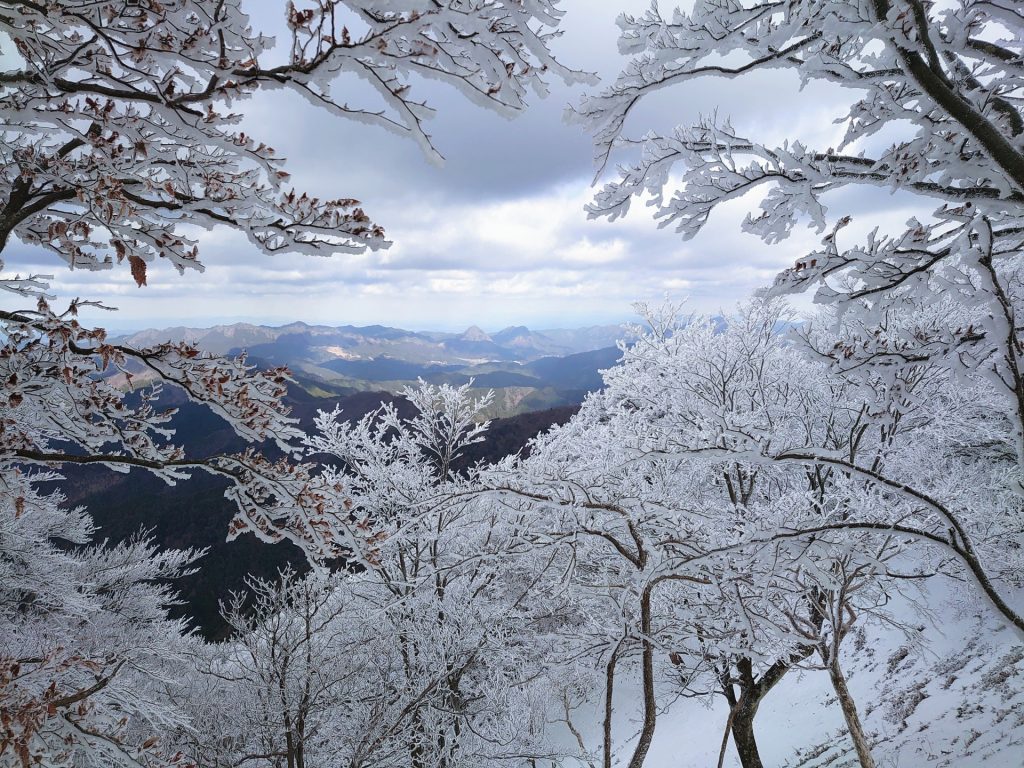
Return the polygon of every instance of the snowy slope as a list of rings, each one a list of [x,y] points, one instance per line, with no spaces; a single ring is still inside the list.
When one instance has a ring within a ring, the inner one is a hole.
[[[933,627],[925,630],[931,641],[920,649],[890,636],[877,646],[865,641],[848,662],[860,708],[874,742],[873,749],[880,766],[981,766],[1017,768],[1024,765],[1024,647],[1005,626],[992,620],[988,611],[970,616],[961,616],[943,622],[941,636]],[[785,765],[792,768],[837,768],[857,765],[844,729],[838,728],[800,749]]]
[[[936,581],[925,592],[924,601],[933,613],[930,619],[922,618],[908,603],[897,610],[910,627],[910,634],[875,624],[864,628],[846,641],[843,666],[871,743],[878,768],[1024,768],[1024,643],[979,600],[954,595],[956,588]],[[768,768],[853,768],[859,765],[826,672],[816,670],[792,670],[762,703],[755,725],[761,757]],[[645,768],[716,768],[727,712],[723,698],[680,699],[661,714]],[[626,765],[632,750],[629,738],[639,726],[639,698],[635,684],[617,702],[616,730],[620,740],[614,764]],[[579,723],[589,745],[598,746],[596,722]],[[740,766],[730,740],[725,766]]]

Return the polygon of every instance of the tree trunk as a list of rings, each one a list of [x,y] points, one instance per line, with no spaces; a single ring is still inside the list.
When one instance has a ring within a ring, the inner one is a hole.
[[[744,693],[732,713],[732,735],[742,768],[764,768],[758,749],[753,729],[754,721],[758,706],[758,702],[752,702]]]
[[[875,763],[853,698],[849,690],[838,660],[838,654],[834,654],[827,668],[841,707],[862,768],[875,768]]]
[[[739,697],[732,690],[732,683],[726,678],[723,688],[731,709],[733,740],[743,768],[763,768],[754,733],[754,719],[761,702],[794,665],[814,652],[814,646],[807,645],[800,648],[787,659],[778,660],[755,680],[752,660],[747,657],[738,658],[735,663],[738,674]]]
[[[643,688],[643,721],[638,741],[627,768],[642,768],[653,739],[656,725],[657,713],[654,672],[654,649],[651,637],[652,627],[651,588],[649,585],[641,595],[641,614],[640,618],[642,682]]]
[[[422,720],[422,716],[418,707],[413,713],[412,719],[413,731],[409,747],[409,751],[412,768],[425,768],[426,748],[425,750],[426,736],[425,729]]]
[[[286,759],[288,768],[295,768],[295,750],[292,732],[290,729],[285,731],[286,741]]]
[[[605,710],[603,724],[603,768],[612,768],[612,727],[614,692],[615,674],[619,651],[621,643],[612,650],[606,669]]]

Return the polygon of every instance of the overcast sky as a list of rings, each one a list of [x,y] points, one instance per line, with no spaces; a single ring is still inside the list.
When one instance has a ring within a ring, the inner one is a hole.
[[[757,199],[739,200],[717,211],[701,235],[685,243],[673,231],[658,230],[642,204],[618,222],[588,221],[583,207],[593,193],[592,145],[588,136],[562,120],[566,104],[576,101],[588,86],[567,87],[553,80],[551,95],[512,121],[470,104],[440,83],[414,84],[439,113],[428,128],[446,161],[442,168],[429,164],[415,144],[370,127],[341,122],[286,94],[267,94],[245,104],[247,130],[286,156],[295,187],[325,197],[357,197],[395,243],[387,252],[325,259],[293,255],[263,256],[240,236],[224,230],[201,234],[201,253],[207,272],[179,276],[165,264],[151,266],[149,287],[136,288],[126,268],[98,274],[62,271],[49,259],[37,265],[55,274],[54,291],[62,298],[98,298],[119,307],[118,315],[87,318],[115,329],[173,325],[202,325],[239,320],[276,324],[294,320],[332,324],[387,324],[416,329],[462,330],[473,323],[491,331],[514,323],[535,327],[571,327],[633,319],[632,301],[687,297],[695,310],[712,312],[730,307],[818,242],[819,236],[805,228],[780,245],[768,247],[738,227]],[[633,134],[649,126],[664,129],[714,111],[731,117],[737,129],[770,141],[799,137],[812,146],[834,145],[841,130],[831,123],[856,94],[812,87],[799,92],[795,77],[767,73],[733,81],[710,79],[664,92],[635,119]],[[615,17],[624,9],[640,12],[649,3],[632,0],[565,0],[564,36],[552,46],[563,64],[611,79],[625,62],[617,53]],[[830,203],[830,220],[853,209],[860,228],[905,222],[913,202],[876,190],[843,192]],[[25,271],[32,255],[12,253],[7,266]],[[247,7],[262,14],[270,4],[250,0]],[[253,16],[263,29],[279,21]]]

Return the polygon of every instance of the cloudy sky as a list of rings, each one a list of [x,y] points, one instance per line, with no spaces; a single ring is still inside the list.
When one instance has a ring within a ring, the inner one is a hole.
[[[563,120],[564,109],[589,87],[552,83],[551,94],[512,121],[475,106],[441,84],[415,83],[439,113],[428,128],[446,161],[441,168],[430,164],[415,144],[370,127],[341,122],[284,93],[261,96],[245,105],[245,129],[286,155],[295,187],[325,197],[358,197],[371,217],[383,224],[394,244],[387,252],[324,259],[287,255],[268,257],[256,252],[241,236],[225,231],[203,233],[200,241],[206,273],[180,276],[163,264],[151,267],[149,287],[136,288],[126,269],[97,274],[57,272],[54,288],[59,297],[100,298],[120,310],[93,320],[117,329],[236,321],[386,324],[419,329],[461,330],[474,323],[490,331],[515,323],[535,327],[571,327],[632,319],[632,302],[686,297],[695,310],[712,312],[730,307],[819,240],[812,230],[800,230],[784,244],[769,247],[738,229],[756,199],[741,199],[717,211],[701,235],[685,243],[673,231],[658,230],[642,204],[618,222],[588,221],[583,207],[594,191],[591,139]],[[795,77],[766,73],[735,81],[708,80],[665,91],[635,119],[631,133],[640,134],[646,126],[666,129],[714,111],[731,117],[737,129],[773,142],[798,137],[814,147],[835,144],[841,130],[831,123],[856,94],[812,87],[799,92]],[[617,53],[615,17],[623,10],[641,12],[648,2],[632,0],[565,0],[564,35],[552,45],[562,63],[612,79],[625,60]],[[830,202],[830,219],[854,210],[860,228],[905,222],[911,202],[877,190],[843,192]],[[257,26],[274,31],[279,19],[264,15],[269,4],[249,0]],[[23,269],[14,253],[8,266]],[[52,272],[56,265],[48,261],[38,265]]]

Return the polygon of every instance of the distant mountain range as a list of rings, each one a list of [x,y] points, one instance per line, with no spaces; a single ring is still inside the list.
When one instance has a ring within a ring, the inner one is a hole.
[[[316,359],[372,359],[382,356],[423,363],[443,363],[468,365],[498,361],[526,362],[545,356],[561,356],[613,346],[628,335],[628,327],[623,325],[604,325],[573,329],[552,329],[535,331],[523,326],[510,326],[490,335],[475,325],[460,333],[407,330],[380,325],[360,326],[325,326],[295,322],[280,326],[269,326],[240,323],[213,326],[208,328],[178,327],[144,330],[120,336],[117,340],[135,345],[148,345],[170,340],[188,340],[217,355],[246,348],[253,355],[268,357],[277,352],[290,356],[297,349]]]
[[[460,385],[473,381],[474,389],[495,390],[495,400],[489,416],[499,417],[579,403],[587,392],[601,387],[600,371],[613,365],[621,355],[615,343],[630,336],[627,327],[618,325],[536,331],[522,326],[512,326],[490,334],[473,325],[461,334],[423,331],[418,332],[383,326],[321,326],[298,322],[276,327],[240,323],[203,328],[180,327],[144,330],[117,338],[120,342],[142,347],[170,340],[187,340],[214,354],[231,354],[245,350],[254,364],[264,366],[288,365],[300,386],[312,395],[320,397],[341,396],[368,390],[396,392],[420,378],[432,383]]]

